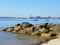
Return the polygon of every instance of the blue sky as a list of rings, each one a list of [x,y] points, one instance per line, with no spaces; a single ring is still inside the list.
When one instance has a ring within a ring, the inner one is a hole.
[[[3,16],[7,17],[5,16],[10,17],[29,17],[30,15],[35,16],[52,16],[56,17],[60,16],[60,0],[0,0],[0,18],[2,16],[3,18]]]

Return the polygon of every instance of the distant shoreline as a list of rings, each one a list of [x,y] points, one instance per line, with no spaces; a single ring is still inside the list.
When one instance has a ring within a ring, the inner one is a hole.
[[[60,17],[0,17],[1,18],[7,18],[18,19],[60,19]]]

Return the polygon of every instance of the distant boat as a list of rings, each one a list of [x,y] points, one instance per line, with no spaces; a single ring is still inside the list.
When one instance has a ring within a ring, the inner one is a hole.
[[[32,20],[35,21],[39,21],[36,19]]]

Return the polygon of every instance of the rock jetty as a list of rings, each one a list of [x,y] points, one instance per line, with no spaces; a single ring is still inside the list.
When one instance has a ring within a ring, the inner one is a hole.
[[[26,22],[22,22],[21,24],[17,24],[14,26],[5,28],[5,29],[2,30],[8,32],[20,33],[19,34],[21,33],[31,35],[37,36],[35,35],[39,36],[42,41],[40,42],[42,43],[52,39],[60,38],[60,24],[47,23],[43,24],[36,24],[34,25],[30,23]]]

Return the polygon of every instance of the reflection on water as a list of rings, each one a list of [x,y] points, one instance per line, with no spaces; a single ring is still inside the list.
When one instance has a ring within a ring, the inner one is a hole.
[[[20,34],[20,35],[8,32],[6,32],[0,31],[0,45],[32,45],[40,42],[41,41],[37,38],[31,36]]]

